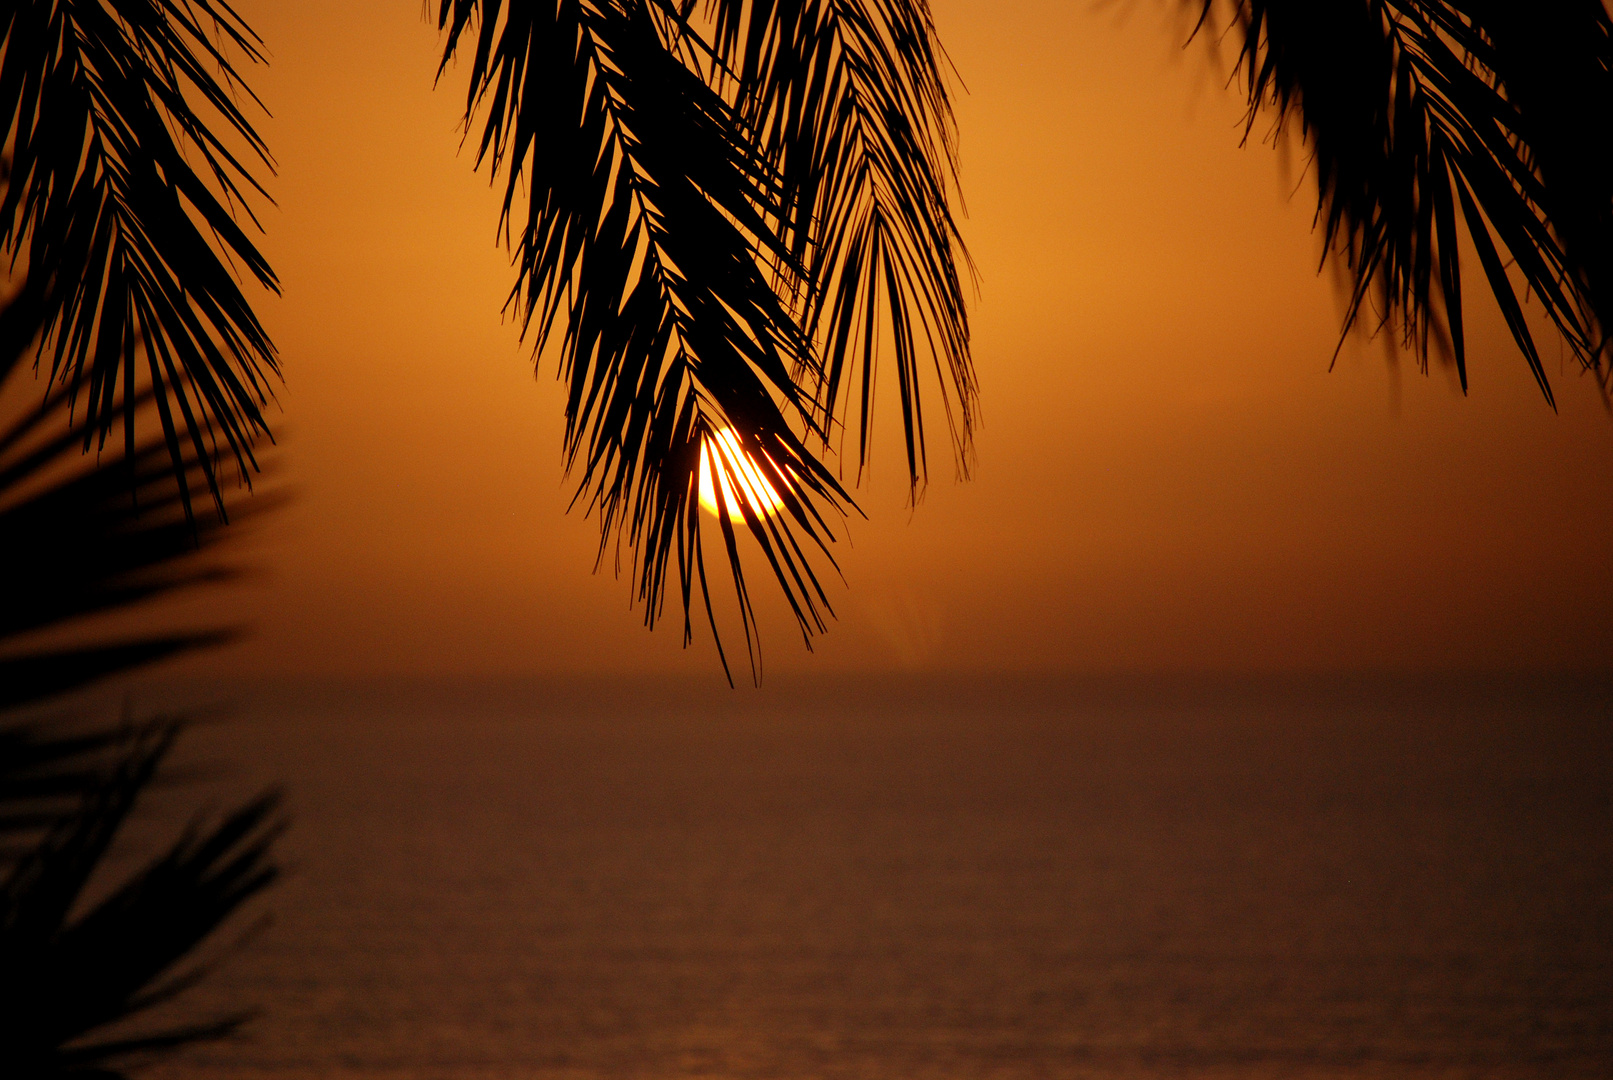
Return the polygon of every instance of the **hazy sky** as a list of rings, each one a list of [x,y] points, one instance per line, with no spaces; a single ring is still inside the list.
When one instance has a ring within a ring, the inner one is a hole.
[[[1174,5],[940,1],[935,22],[968,91],[957,94],[968,244],[981,273],[972,325],[984,414],[974,481],[957,486],[943,463],[916,514],[906,508],[901,458],[889,442],[839,557],[847,583],[830,588],[839,619],[808,655],[787,619],[771,618],[765,635],[768,670],[920,669],[1063,670],[1605,667],[1613,641],[1613,574],[1603,547],[1613,532],[1613,421],[1571,359],[1553,371],[1560,412],[1547,408],[1494,312],[1471,289],[1471,393],[1463,399],[1450,372],[1392,363],[1381,341],[1351,343],[1329,373],[1340,305],[1310,229],[1315,194],[1296,157],[1240,143],[1242,104],[1201,44],[1182,51],[1186,29]],[[452,69],[433,93],[438,37],[413,4],[374,0],[312,5],[243,0],[238,9],[266,39],[272,65],[251,78],[273,115],[262,127],[280,163],[264,246],[285,287],[260,307],[285,363],[277,479],[296,499],[239,550],[259,574],[202,607],[250,616],[257,636],[191,665],[246,673],[519,673],[716,670],[704,633],[684,652],[675,620],[648,634],[626,580],[593,571],[596,523],[564,511],[572,489],[560,472],[561,393],[550,364],[534,380],[528,352],[499,313],[512,273],[494,238],[497,196],[457,147],[463,76]]]

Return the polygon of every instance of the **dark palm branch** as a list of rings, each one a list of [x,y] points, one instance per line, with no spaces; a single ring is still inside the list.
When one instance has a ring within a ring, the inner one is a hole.
[[[84,792],[94,787],[102,774],[98,767],[108,749],[119,741],[118,731],[102,730],[65,734],[54,730],[49,723],[11,724],[0,729],[0,863],[10,865],[27,847],[19,847],[19,838],[38,840],[36,835],[76,808]]]
[[[180,481],[179,497],[188,509],[191,485],[183,460],[193,459],[216,500],[220,492],[214,457],[232,459],[245,477],[254,467],[253,440],[267,431],[262,413],[277,370],[274,349],[237,281],[238,271],[275,290],[276,277],[235,217],[248,192],[264,193],[239,155],[270,167],[268,151],[235,100],[245,89],[229,59],[231,52],[259,61],[255,36],[223,0],[18,0],[0,9],[5,48],[0,59],[0,145],[10,150],[10,181],[0,204],[0,244],[41,321],[40,359],[83,411],[82,438],[102,443],[121,422],[125,451],[134,453],[142,384],[154,389],[155,418]]]
[[[189,958],[221,923],[274,878],[268,847],[281,826],[275,793],[259,796],[210,827],[195,825],[162,856],[85,910],[86,885],[183,725],[173,718],[109,727],[64,726],[62,718],[23,720],[0,713],[0,1060],[18,1077],[119,1076],[122,1062],[235,1030],[242,1017],[228,1017],[154,1030],[131,1030],[125,1023],[183,991],[207,969]],[[98,461],[83,454],[84,430],[66,422],[62,391],[39,405],[30,404],[0,432],[0,710],[82,687],[102,676],[225,637],[216,631],[138,637],[75,647],[29,645],[27,635],[220,577],[221,570],[197,563],[198,549],[219,539],[219,521],[188,519],[163,440],[145,439],[132,453]],[[18,359],[33,343],[14,335],[0,354],[2,401],[33,383]],[[0,326],[40,325],[39,298],[26,293],[0,305]],[[180,466],[195,477],[202,467],[186,447]],[[156,408],[148,394],[133,401],[137,410]]]
[[[0,565],[7,578],[5,606],[0,611],[0,639],[46,629],[72,619],[124,607],[180,587],[221,578],[226,572],[193,559],[199,543],[210,541],[222,523],[215,517],[188,521],[166,448],[160,441],[145,441],[133,454],[98,464],[82,464],[82,430],[66,424],[62,395],[33,409],[0,434]],[[24,704],[71,687],[91,674],[108,674],[228,636],[213,630],[0,655],[0,708]],[[194,482],[203,470],[193,454],[181,463]],[[152,409],[148,394],[137,406]]]
[[[783,12],[769,6],[717,5],[699,28],[692,4],[630,0],[441,0],[445,68],[465,40],[472,42],[466,124],[484,110],[477,160],[507,173],[502,228],[513,241],[519,276],[510,298],[541,349],[556,335],[568,390],[566,458],[583,472],[578,496],[602,519],[602,554],[625,537],[633,552],[636,591],[652,624],[661,612],[675,558],[687,640],[695,583],[715,627],[703,561],[698,471],[702,447],[725,428],[778,496],[778,507],[734,507],[759,545],[809,642],[830,607],[807,552],[826,554],[832,535],[825,515],[852,507],[849,495],[808,445],[830,446],[844,393],[847,359],[862,350],[865,404],[870,401],[877,318],[884,307],[896,342],[910,446],[921,439],[915,356],[920,333],[938,338],[967,429],[973,386],[943,183],[951,149],[931,137],[945,126],[945,104],[921,6],[844,4]],[[715,517],[732,573],[754,665],[757,641],[735,533],[721,488]],[[920,68],[934,78],[913,88]]]
[[[932,359],[957,466],[967,472],[976,389],[969,353],[969,330],[959,266],[968,263],[948,200],[956,188],[956,163],[950,103],[927,4],[898,0],[712,0],[713,41],[722,62],[713,70],[730,80],[744,121],[784,184],[792,251],[806,268],[803,326],[823,353],[823,397],[834,420],[848,416],[848,398],[856,400],[858,462],[865,466],[870,454],[875,374],[882,344],[894,352],[910,480],[916,491],[928,478],[921,398],[922,361]]]
[[[1460,273],[1462,238],[1470,245],[1515,339],[1548,401],[1552,392],[1519,296],[1535,295],[1583,365],[1601,371],[1608,327],[1613,325],[1613,162],[1608,125],[1613,116],[1613,25],[1601,0],[1522,5],[1508,0],[1229,0],[1252,126],[1260,106],[1275,108],[1279,125],[1296,120],[1310,149],[1319,188],[1318,218],[1329,252],[1344,260],[1352,278],[1345,323],[1347,333],[1370,299],[1380,304],[1382,320],[1398,319],[1404,337],[1426,365],[1430,338],[1449,347],[1465,390],[1467,382]],[[1212,19],[1218,0],[1203,0],[1202,17]]]
[[[32,343],[19,336],[0,344],[0,402],[12,418],[0,425],[0,574],[5,578],[0,607],[0,709],[23,705],[118,671],[226,638],[229,631],[198,631],[72,646],[5,647],[4,643],[87,616],[123,608],[178,589],[220,579],[227,572],[198,558],[201,550],[221,538],[222,517],[191,518],[183,499],[183,479],[201,477],[206,464],[192,448],[182,447],[178,477],[161,438],[146,438],[129,453],[102,459],[84,454],[87,419],[70,422],[70,395],[59,389],[36,403],[25,388],[34,383],[21,359]],[[26,291],[0,306],[0,326],[39,326],[44,301]],[[131,398],[131,406],[147,414],[158,408],[150,392]],[[254,512],[273,505],[270,500],[257,503]]]
[[[87,885],[181,729],[179,721],[159,720],[120,732],[109,771],[97,773],[72,810],[56,817],[38,844],[12,864],[0,887],[0,1043],[9,1074],[29,1078],[122,1075],[112,1070],[129,1058],[231,1033],[247,1018],[234,1016],[129,1034],[116,1029],[185,990],[207,971],[206,963],[186,964],[186,958],[248,899],[272,882],[277,872],[269,860],[269,847],[282,826],[273,791],[249,802],[209,828],[194,824],[170,849],[81,913]]]

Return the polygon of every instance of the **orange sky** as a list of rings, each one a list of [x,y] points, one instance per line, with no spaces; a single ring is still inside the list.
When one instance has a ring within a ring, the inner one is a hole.
[[[974,482],[955,486],[943,464],[916,514],[905,509],[900,454],[889,444],[839,557],[848,585],[830,588],[840,619],[807,655],[789,623],[774,617],[765,631],[767,670],[1204,670],[1606,667],[1613,636],[1613,574],[1601,545],[1613,532],[1613,420],[1570,360],[1555,379],[1560,413],[1545,406],[1493,311],[1472,301],[1471,394],[1464,400],[1448,373],[1387,364],[1382,343],[1352,343],[1329,373],[1340,308],[1329,277],[1314,274],[1313,189],[1269,147],[1238,148],[1242,107],[1200,47],[1179,49],[1185,30],[1173,5],[942,1],[935,21],[969,92],[958,97],[968,242],[981,274],[973,341],[985,412]],[[716,671],[706,640],[683,652],[675,624],[647,634],[626,581],[592,573],[596,524],[564,509],[572,488],[559,471],[561,392],[549,365],[534,382],[527,353],[499,312],[512,272],[493,240],[497,196],[456,147],[462,80],[453,72],[432,92],[437,38],[414,5],[368,0],[322,5],[243,0],[238,10],[266,38],[272,65],[252,82],[275,115],[262,126],[280,164],[264,247],[286,288],[260,308],[285,361],[278,477],[297,499],[239,548],[258,576],[185,611],[246,613],[256,637],[189,665],[241,673],[512,673]]]

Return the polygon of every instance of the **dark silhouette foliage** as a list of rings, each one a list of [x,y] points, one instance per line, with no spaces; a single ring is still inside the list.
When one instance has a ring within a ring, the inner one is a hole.
[[[278,373],[274,348],[236,279],[238,268],[269,289],[278,289],[276,277],[236,218],[250,212],[247,195],[267,197],[248,166],[271,167],[268,150],[237,103],[237,95],[251,96],[230,62],[232,52],[258,62],[257,37],[222,0],[17,0],[0,7],[0,145],[9,155],[10,182],[0,203],[0,244],[18,285],[33,327],[0,325],[6,352],[39,333],[39,360],[82,410],[84,445],[103,443],[120,424],[125,453],[135,454],[141,398],[149,386],[160,431],[187,507],[196,477],[220,500],[216,456],[233,462],[248,483],[255,466],[253,442],[268,431],[262,412]]]
[[[17,712],[111,674],[229,636],[219,631],[143,635],[73,646],[39,644],[29,636],[222,577],[225,571],[198,561],[199,550],[221,539],[220,519],[194,520],[180,495],[167,445],[158,437],[101,461],[83,455],[84,422],[68,423],[61,390],[0,428],[0,765],[0,1061],[8,1078],[122,1077],[124,1067],[198,1040],[224,1037],[246,1018],[229,1016],[148,1029],[137,1021],[194,984],[209,968],[196,952],[238,908],[275,879],[269,846],[282,827],[277,792],[265,792],[210,824],[199,818],[163,853],[102,895],[92,890],[92,878],[185,725],[177,717],[104,725]],[[0,404],[33,383],[13,338],[9,355],[1,352]],[[39,318],[16,308],[39,300],[27,291],[0,307],[0,324],[24,325]],[[203,466],[186,447],[179,465],[194,478]],[[136,408],[156,408],[148,394]]]
[[[1605,380],[1606,335],[1613,319],[1613,23],[1601,0],[1525,4],[1505,0],[1198,0],[1211,28],[1224,13],[1230,22],[1253,127],[1260,108],[1273,109],[1279,126],[1297,123],[1319,186],[1318,217],[1329,254],[1345,262],[1351,282],[1344,330],[1358,322],[1365,304],[1376,301],[1382,323],[1395,320],[1426,366],[1430,341],[1447,346],[1465,390],[1467,377],[1459,256],[1465,239],[1547,401],[1553,394],[1522,303],[1537,297],[1576,357]]]
[[[173,717],[98,725],[37,707],[108,675],[228,638],[229,631],[186,631],[61,644],[76,621],[227,576],[197,556],[223,536],[219,460],[230,459],[248,476],[275,365],[273,348],[235,279],[238,266],[271,289],[276,279],[233,216],[245,207],[242,187],[262,191],[209,121],[267,167],[268,153],[235,102],[241,87],[224,49],[258,59],[250,32],[226,5],[205,0],[37,0],[1,6],[0,99],[0,246],[7,259],[7,290],[0,297],[0,719],[0,1061],[7,1078],[116,1077],[155,1054],[235,1031],[241,1015],[154,1025],[141,1019],[192,986],[209,969],[200,949],[232,915],[276,877],[269,847],[284,824],[272,790],[210,822],[199,817],[161,855],[107,888],[105,857],[185,725]],[[191,493],[210,489],[217,514],[194,514]],[[98,454],[121,424],[121,453]]]
[[[894,355],[914,488],[926,477],[920,365],[932,354],[960,466],[966,459],[975,392],[959,268],[962,252],[948,202],[953,166],[950,110],[927,8],[920,0],[720,1],[704,5],[666,0],[441,0],[437,15],[445,36],[443,68],[460,52],[469,60],[466,130],[481,115],[476,158],[506,176],[502,230],[514,249],[518,277],[509,299],[541,352],[553,340],[568,392],[565,458],[582,473],[578,498],[601,518],[601,558],[624,538],[633,551],[636,591],[653,625],[670,584],[682,597],[686,641],[695,584],[712,616],[703,560],[698,471],[702,446],[727,429],[779,498],[777,508],[735,507],[782,588],[806,641],[823,626],[829,603],[807,553],[828,554],[829,516],[854,507],[846,489],[818,454],[842,443],[847,404],[857,400],[859,462],[868,458],[875,368],[882,344]],[[753,664],[758,660],[750,603],[730,514],[714,515],[730,565]]]
[[[576,499],[601,522],[600,561],[630,562],[634,591],[653,626],[675,595],[688,641],[697,603],[717,628],[703,554],[714,541],[726,555],[754,672],[759,646],[740,545],[755,542],[809,646],[832,612],[823,583],[837,515],[857,512],[844,471],[869,465],[878,371],[895,378],[914,498],[928,479],[926,412],[943,411],[957,470],[967,472],[976,411],[964,283],[971,273],[954,218],[956,156],[946,70],[925,0],[436,0],[444,72],[457,57],[466,67],[466,138],[505,188],[500,228],[517,266],[507,305],[567,385],[565,460],[579,480]],[[78,419],[80,446],[101,449],[120,427],[127,484],[155,496],[164,452],[186,517],[196,488],[207,486],[222,513],[220,466],[231,462],[249,480],[276,370],[275,352],[240,283],[278,284],[247,232],[270,154],[243,109],[255,102],[233,63],[261,61],[256,35],[223,0],[25,0],[0,8],[0,142],[11,176],[0,204],[0,237],[17,300],[0,313],[0,353],[19,363],[22,341]],[[1394,323],[1425,364],[1431,348],[1448,354],[1467,385],[1461,253],[1473,256],[1548,400],[1552,390],[1523,305],[1536,297],[1581,362],[1605,375],[1606,330],[1613,313],[1613,176],[1607,156],[1613,32],[1602,0],[1523,5],[1497,0],[1190,0],[1216,40],[1231,38],[1253,125],[1264,107],[1309,146],[1326,249],[1350,279],[1345,325]],[[699,512],[701,454],[722,433],[778,497],[764,507],[719,486],[710,523]],[[155,653],[113,652],[62,661],[113,668]],[[131,537],[121,588],[140,590],[139,543]],[[17,503],[18,522],[57,514],[57,505]],[[140,440],[138,416],[161,429],[160,452]],[[46,686],[53,660],[32,669]]]
[[[123,1075],[123,1066],[188,1044],[230,1035],[249,1017],[238,1014],[152,1029],[129,1029],[129,1022],[187,990],[209,970],[208,963],[187,960],[243,903],[275,880],[268,849],[281,828],[277,793],[269,792],[232,811],[214,825],[194,824],[170,848],[86,908],[86,886],[184,725],[173,718],[66,736],[13,725],[0,732],[0,813],[17,822],[17,807],[48,820],[40,839],[9,861],[0,885],[0,1049],[9,1075],[23,1079]],[[66,809],[38,809],[64,800],[72,804]]]

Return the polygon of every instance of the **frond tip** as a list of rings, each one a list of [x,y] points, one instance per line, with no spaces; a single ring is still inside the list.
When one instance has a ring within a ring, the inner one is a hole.
[[[1607,131],[1613,115],[1613,22],[1600,0],[1525,5],[1494,0],[1195,0],[1205,21],[1224,9],[1237,36],[1241,77],[1250,103],[1250,125],[1263,106],[1300,125],[1318,181],[1318,217],[1329,254],[1344,261],[1351,279],[1345,323],[1347,333],[1370,297],[1381,304],[1384,321],[1398,317],[1404,338],[1426,366],[1430,340],[1450,351],[1465,391],[1467,379],[1460,268],[1464,235],[1547,401],[1552,391],[1522,308],[1523,297],[1535,295],[1577,358],[1606,379],[1607,329],[1613,325],[1613,165]]]

